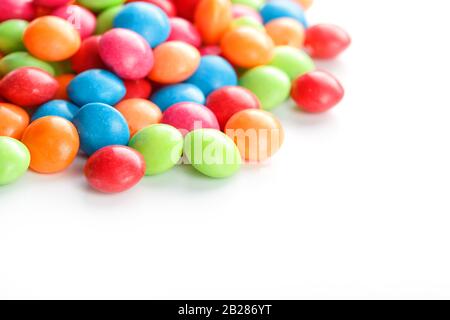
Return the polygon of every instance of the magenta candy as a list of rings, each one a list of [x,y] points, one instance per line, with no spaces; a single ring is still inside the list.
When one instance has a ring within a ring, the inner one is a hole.
[[[162,123],[170,125],[180,130],[183,135],[184,135],[194,130],[204,128],[208,128],[220,130],[220,127],[217,118],[211,110],[204,106],[199,104],[187,102],[182,102],[169,107],[164,113],[161,122]]]
[[[222,52],[221,48],[219,46],[213,45],[209,45],[211,46],[205,46],[200,48],[199,51],[202,56],[210,55],[221,56]]]
[[[65,5],[72,1],[70,0],[34,0],[34,4],[40,6],[48,8],[57,8]]]
[[[153,52],[146,40],[141,36],[133,31],[126,29],[117,28],[109,31],[102,36],[99,43],[99,54],[105,64],[121,78],[131,80],[136,80],[144,78],[148,75],[154,64]]]
[[[250,7],[245,5],[236,4],[232,6],[232,10],[233,18],[236,19],[242,17],[249,17],[262,24],[263,24],[263,20],[259,12],[254,9]]]
[[[0,0],[0,22],[2,22],[11,19],[21,19],[30,21],[34,18],[35,14],[35,10],[33,6],[33,0]]]
[[[171,32],[169,37],[167,41],[182,41],[192,45],[197,48],[201,47],[202,41],[201,37],[195,26],[189,21],[182,18],[171,18],[170,21],[171,28]]]
[[[96,26],[96,19],[95,15],[88,10],[80,6],[76,5],[68,5],[59,8],[53,11],[52,15],[57,16],[71,23],[80,34],[81,38],[84,39],[90,36],[94,33]]]

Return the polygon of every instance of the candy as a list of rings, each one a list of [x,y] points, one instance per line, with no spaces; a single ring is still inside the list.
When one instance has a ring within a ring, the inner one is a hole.
[[[273,58],[270,62],[269,65],[273,66],[285,72],[289,77],[291,81],[295,80],[297,78],[302,75],[307,73],[315,69],[315,65],[313,61],[306,53],[299,49],[288,46],[279,46],[274,50],[274,54]]]
[[[233,140],[221,132],[213,129],[200,129],[191,132],[185,136],[185,140],[184,153],[191,164],[196,170],[207,176],[214,178],[224,178],[232,176],[238,172],[242,163],[239,151]]]
[[[146,164],[146,175],[156,175],[166,172],[174,167],[181,159],[183,148],[183,137],[177,129],[169,125],[161,124],[157,124],[145,128],[138,132],[131,140],[129,146],[141,153],[144,157]]]
[[[244,16],[233,20],[229,26],[228,31],[226,32],[228,32],[241,27],[248,27],[253,28],[259,31],[265,31],[264,27],[262,24],[251,17]]]
[[[73,120],[80,136],[81,150],[88,155],[92,154],[103,147],[113,145],[127,145],[130,137],[130,132],[126,120],[120,112],[114,108],[106,104],[100,103],[90,103],[81,108]]]
[[[0,0],[0,22],[2,22],[11,19],[17,19],[30,20],[34,18],[35,12],[33,5],[33,0]]]
[[[177,10],[177,14],[181,17],[191,21],[194,19],[195,12],[198,4],[201,0],[172,0]]]
[[[248,109],[237,113],[230,118],[225,127],[225,131],[228,136],[234,140],[244,159],[250,162],[259,162],[267,160],[275,154],[282,146],[284,139],[284,131],[281,124],[277,118],[267,111],[254,109]]]
[[[344,96],[344,89],[336,78],[327,72],[319,71],[313,71],[297,79],[293,82],[292,93],[291,95],[293,99],[297,104],[301,110],[310,113],[319,113],[324,112],[332,108],[342,100]]]
[[[116,16],[112,25],[116,28],[123,28],[133,30],[145,38],[152,48],[153,48],[166,41],[170,33],[170,23],[167,15],[158,7],[149,3],[139,2],[138,2],[125,5]]]
[[[182,102],[192,102],[203,105],[205,102],[205,97],[203,93],[199,88],[194,85],[190,84],[176,84],[178,85],[173,85],[162,88],[152,95],[151,100],[163,111],[175,104]]]
[[[28,22],[24,20],[8,20],[0,24],[0,51],[4,54],[8,54],[12,52],[21,51],[26,51],[22,40],[24,32],[28,25]]]
[[[261,66],[248,71],[240,78],[240,85],[252,91],[259,99],[264,110],[271,110],[273,109],[288,99],[291,87],[291,82],[288,76],[283,71],[271,66]]]
[[[102,11],[121,4],[125,2],[125,0],[94,0],[96,1],[90,0],[78,0],[77,2],[79,3],[85,7],[95,12],[100,12]]]
[[[72,80],[67,89],[70,98],[76,105],[83,106],[90,103],[101,103],[113,105],[117,104],[126,94],[126,89],[122,80],[112,73],[105,70],[92,69],[84,72],[78,75]]]
[[[34,0],[34,4],[40,6],[42,6],[48,8],[55,8],[63,6],[72,1],[70,0]]]
[[[59,87],[54,97],[52,98],[59,100],[69,100],[69,98],[67,92],[67,88],[70,83],[75,77],[75,75],[71,74],[65,74],[55,77],[55,80],[59,83]]]
[[[266,33],[251,27],[240,27],[228,32],[222,39],[221,46],[224,56],[234,65],[245,68],[250,68],[263,65],[269,62],[273,54],[274,45],[272,40]]]
[[[152,68],[154,63],[153,52],[152,50],[144,38],[138,34],[130,30],[124,29],[112,29],[104,34],[101,38],[99,44],[99,54],[105,64],[116,74],[123,79],[136,80],[146,77]]]
[[[269,22],[265,26],[267,34],[271,37],[273,41],[276,46],[290,46],[298,48],[302,48],[305,40],[305,30],[302,24],[296,20],[291,18],[279,18]]]
[[[84,168],[84,174],[90,186],[98,191],[105,193],[116,193],[123,192],[130,189],[138,183],[143,178],[146,168],[144,159],[141,154],[130,148],[123,146],[108,146],[99,150],[89,158]]]
[[[232,7],[229,0],[201,0],[197,6],[195,14],[195,24],[202,37],[204,43],[209,45],[214,44],[218,44],[220,40],[228,28],[232,20]]]
[[[261,16],[258,11],[251,7],[247,5],[239,4],[234,4],[232,7],[232,14],[234,19],[242,17],[248,17],[253,19],[261,24],[263,23],[262,17]]]
[[[40,106],[32,116],[32,121],[48,116],[56,116],[64,118],[67,120],[72,121],[75,116],[79,110],[77,106],[67,101],[63,100],[52,100]]]
[[[218,120],[221,129],[223,130],[228,120],[235,114],[243,110],[250,109],[260,109],[261,107],[259,100],[252,92],[244,88],[236,86],[230,86],[228,87],[224,87],[217,90],[210,94],[207,100],[206,106],[213,112]]]
[[[213,55],[220,56],[222,53],[220,46],[214,45],[209,45],[211,46],[206,46],[202,47],[199,49],[201,56]]]
[[[351,43],[351,39],[347,32],[337,26],[325,24],[320,24],[308,28],[306,34],[305,47],[312,57],[322,59],[332,59],[338,56],[349,47]]]
[[[179,41],[170,41],[172,42],[167,42],[157,47],[154,51],[154,56],[155,64],[148,77],[153,81],[165,84],[172,84],[184,81],[194,74],[198,67],[200,62],[200,53],[196,48],[186,43]]]
[[[226,60],[221,57],[215,56],[203,56],[201,59],[200,64],[197,70],[186,82],[195,85],[200,88],[206,97],[212,92],[224,86],[232,86],[237,85],[238,79],[235,71],[231,65]]]
[[[37,58],[47,61],[61,61],[69,58],[75,54],[79,48],[81,43],[80,35],[74,27],[67,21],[58,17],[50,16],[45,16],[36,19],[30,23],[25,31],[23,41],[28,51]]]
[[[31,159],[30,168],[39,173],[54,173],[62,171],[69,167],[75,158],[78,152],[80,143],[77,131],[72,123],[64,118],[52,116],[48,116],[37,120],[33,122],[28,126],[23,135],[22,140],[29,150],[31,155]]]
[[[15,105],[7,103],[0,102],[0,136],[7,136],[16,139],[20,139],[24,131],[29,124],[30,120],[28,113],[23,109]]]
[[[88,10],[80,6],[76,5],[66,5],[59,8],[52,12],[52,15],[59,17],[67,21],[73,25],[75,29],[79,32],[81,39],[84,39],[90,36],[94,33],[96,26],[96,18],[94,14]]]
[[[79,49],[75,55],[71,59],[71,66],[74,71],[78,73],[81,73],[90,69],[106,69],[106,66],[100,56],[99,51],[100,36],[94,36],[88,38],[83,41]]]
[[[159,123],[162,119],[162,115],[161,111],[158,106],[151,102],[147,100],[143,99],[128,99],[123,101],[116,105],[116,109],[123,115],[127,122],[130,132],[130,136],[134,136],[138,131],[148,126]]]
[[[26,173],[30,163],[30,154],[28,150],[24,144],[17,140],[9,137],[4,136],[0,136],[0,186],[9,184],[14,182]]]
[[[293,0],[299,3],[305,10],[309,9],[312,5],[313,4],[313,0]]]
[[[58,90],[58,82],[50,75],[44,71],[34,68],[24,67],[11,72],[0,81],[0,95],[2,96],[14,104],[24,107],[36,107],[52,99]]]
[[[152,86],[150,82],[148,80],[144,79],[140,79],[136,80],[124,80],[124,84],[126,88],[126,94],[124,98],[122,99],[126,99],[139,98],[146,99],[150,97],[152,90]]]
[[[254,9],[259,10],[260,7],[264,4],[265,0],[232,0],[233,5],[234,4],[237,4],[247,6]]]
[[[289,17],[294,19],[301,23],[306,29],[308,26],[304,12],[301,6],[293,1],[279,0],[272,0],[263,5],[260,11],[265,24],[275,19],[280,18]]]
[[[15,52],[10,54],[9,54],[4,57],[0,60],[0,76],[3,76],[7,74],[12,71],[22,67],[31,67],[38,68],[45,71],[53,76],[55,73],[54,68],[50,64],[40,60],[32,56],[26,52]]]
[[[146,2],[157,6],[161,9],[166,13],[168,17],[175,17],[176,15],[176,8],[172,1],[173,0],[130,0],[127,2]]]
[[[203,128],[212,128],[217,130],[221,129],[216,117],[212,111],[204,106],[195,103],[183,102],[174,105],[167,109],[163,114],[162,123],[170,125],[180,130],[183,135],[193,130]]]
[[[102,34],[107,31],[113,28],[113,22],[118,13],[122,10],[123,6],[119,5],[114,7],[109,8],[102,12],[97,16],[97,22],[95,32],[96,35]]]
[[[171,41],[182,41],[187,43],[197,48],[201,47],[202,41],[201,37],[198,31],[192,23],[187,20],[180,18],[171,18],[170,20],[171,30],[170,37],[166,40]]]

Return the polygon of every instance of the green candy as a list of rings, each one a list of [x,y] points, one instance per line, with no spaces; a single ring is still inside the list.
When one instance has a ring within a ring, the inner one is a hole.
[[[280,46],[275,49],[273,58],[269,65],[273,66],[285,72],[289,77],[293,81],[299,77],[315,69],[315,64],[311,57],[303,51],[299,49],[293,47],[287,46]]]
[[[99,12],[124,3],[126,1],[124,0],[78,0],[78,3],[89,9],[94,12]]]
[[[71,66],[71,61],[69,60],[64,60],[66,61],[55,62],[51,62],[49,63],[52,67],[54,70],[54,75],[57,76],[63,75],[66,74],[73,74],[74,72]]]
[[[22,51],[26,50],[22,40],[24,32],[28,25],[28,22],[24,20],[14,19],[0,23],[0,52],[7,54],[18,51]]]
[[[239,151],[233,140],[223,133],[214,129],[200,129],[191,132],[186,135],[185,140],[184,154],[195,169],[205,175],[214,178],[225,178],[234,175],[241,168],[242,159]]]
[[[139,131],[130,141],[129,146],[141,153],[144,157],[146,164],[146,175],[156,175],[167,171],[174,167],[179,161],[181,159],[183,147],[183,137],[179,130],[171,126],[163,124],[157,124],[145,128]]]
[[[249,27],[254,28],[258,30],[263,31],[265,30],[264,26],[253,18],[251,17],[239,17],[241,18],[234,19],[231,24],[230,28],[235,29],[235,28],[244,27]]]
[[[28,150],[25,145],[21,142],[15,139],[8,137],[0,136],[0,186],[9,184],[17,180],[24,175],[28,168],[30,164],[30,154]]]
[[[248,71],[241,77],[239,82],[241,86],[246,88],[253,92],[259,99],[262,105],[263,109],[271,111],[289,98],[291,87],[291,82],[286,73],[272,66],[261,66],[256,68],[255,68]]]
[[[265,3],[265,0],[232,0],[232,3],[235,4],[239,4],[246,5],[257,10],[259,10],[261,6]]]
[[[120,5],[118,6],[112,7],[104,11],[100,14],[98,15],[97,20],[96,31],[94,32],[98,35],[102,34],[109,30],[113,28],[113,23],[114,19],[123,7],[124,6]]]
[[[40,60],[34,57],[26,52],[15,52],[9,54],[1,59],[0,60],[0,76],[3,76],[16,69],[23,67],[33,67],[41,69],[47,72],[53,76],[56,74],[53,68],[50,64]]]

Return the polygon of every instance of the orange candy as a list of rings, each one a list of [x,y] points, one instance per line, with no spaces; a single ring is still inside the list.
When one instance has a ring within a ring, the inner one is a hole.
[[[204,44],[209,45],[218,44],[231,23],[232,21],[232,5],[230,0],[201,0],[198,5],[195,14],[195,25],[203,39]]]
[[[274,44],[271,38],[266,33],[251,27],[240,27],[229,32],[222,38],[221,46],[223,54],[230,62],[236,66],[246,68],[251,68],[269,63],[273,56]]]
[[[16,139],[20,139],[24,131],[30,122],[30,118],[27,112],[23,109],[13,104],[5,103],[0,102],[0,136],[7,136]]]
[[[55,77],[56,80],[59,84],[59,88],[56,94],[55,95],[54,99],[65,100],[69,100],[69,98],[67,92],[67,88],[69,84],[75,77],[75,75],[71,74],[66,74]]]
[[[36,19],[30,23],[25,31],[23,39],[25,46],[31,54],[40,59],[47,61],[62,61],[71,57],[77,52],[80,47],[81,41],[79,33],[72,25],[72,24],[61,18],[52,16],[45,16]]]
[[[200,61],[200,53],[196,48],[184,42],[178,41],[172,41],[161,44],[154,51],[154,66],[149,75],[149,78],[153,81],[164,84],[172,84],[181,82],[189,78],[198,68]]]
[[[271,37],[276,46],[290,46],[294,47],[299,48],[303,47],[305,39],[305,30],[302,24],[300,24],[297,20],[290,18],[280,18],[271,21],[265,26],[267,34]]]
[[[124,116],[129,126],[131,138],[139,131],[144,128],[153,124],[159,123],[162,117],[162,113],[160,109],[153,103],[147,100],[143,99],[128,99],[123,101],[116,105],[116,109]]]
[[[31,161],[30,168],[35,171],[41,173],[54,173],[62,171],[68,167],[74,161],[79,149],[79,138],[78,133],[74,125],[69,121],[63,118],[52,116],[48,116],[36,120],[30,124],[23,134],[22,141],[30,151],[31,157]]]
[[[284,131],[280,122],[274,115],[264,110],[252,109],[247,109],[236,114],[228,121],[225,127],[225,131],[228,136],[234,140],[244,159],[251,162],[258,162],[266,160],[275,154],[281,147],[284,141]]]
[[[310,8],[313,3],[314,0],[294,0],[297,2],[306,10]]]

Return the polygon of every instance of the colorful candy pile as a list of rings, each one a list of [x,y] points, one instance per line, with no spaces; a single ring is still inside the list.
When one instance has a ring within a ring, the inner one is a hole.
[[[88,156],[84,174],[92,187],[106,193],[120,192],[131,188],[146,175],[160,174],[174,167],[183,159],[204,175],[215,178],[229,177],[238,171],[242,162],[261,162],[275,154],[282,145],[284,134],[280,122],[270,111],[291,97],[304,112],[317,113],[326,111],[339,103],[344,94],[343,88],[331,74],[316,70],[313,59],[334,59],[350,45],[350,39],[346,32],[333,25],[308,25],[305,14],[313,0],[76,0],[0,0],[0,185],[11,184],[29,169],[46,175],[67,169],[77,156]]]

